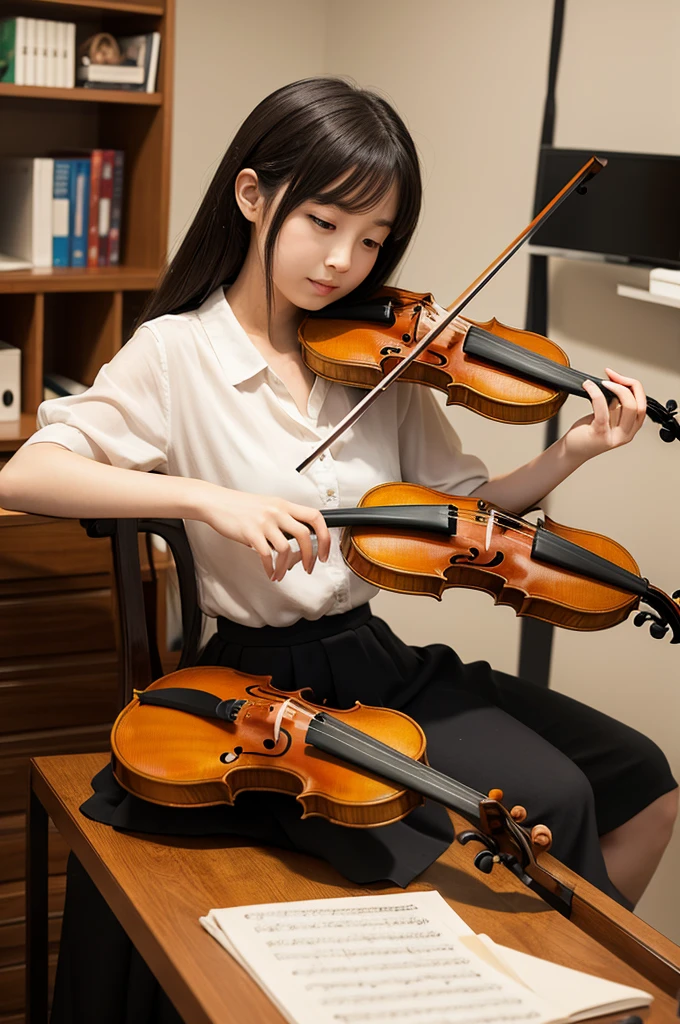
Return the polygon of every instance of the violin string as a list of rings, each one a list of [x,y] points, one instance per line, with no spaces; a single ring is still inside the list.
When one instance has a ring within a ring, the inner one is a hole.
[[[490,513],[480,511],[475,512],[457,509],[455,518],[459,521],[485,527],[492,513],[494,518],[494,525],[526,536],[521,527],[526,527],[535,531],[536,527],[520,517],[504,511],[500,513],[496,510]],[[370,528],[367,524],[363,524],[359,529]],[[376,529],[382,524],[377,523]]]
[[[326,731],[340,743],[352,749],[363,750],[376,758],[380,764],[392,765],[401,769],[409,776],[417,781],[420,776],[425,776],[433,788],[450,797],[454,796],[469,806],[474,806],[478,811],[478,803],[486,797],[461,783],[426,765],[422,764],[345,723],[339,722],[329,714],[323,722],[328,726]]]

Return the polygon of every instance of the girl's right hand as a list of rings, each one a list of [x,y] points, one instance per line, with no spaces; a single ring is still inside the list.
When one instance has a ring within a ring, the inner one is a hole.
[[[280,581],[288,570],[301,559],[306,572],[311,573],[316,559],[311,533],[316,534],[319,560],[327,561],[330,549],[330,533],[320,510],[293,503],[277,497],[254,494],[218,487],[216,495],[212,489],[208,503],[203,502],[201,518],[224,537],[244,544],[253,549],[260,555],[264,570],[271,580]],[[288,541],[294,537],[299,546],[300,555],[292,550]],[[273,563],[273,552],[276,552],[276,568]]]

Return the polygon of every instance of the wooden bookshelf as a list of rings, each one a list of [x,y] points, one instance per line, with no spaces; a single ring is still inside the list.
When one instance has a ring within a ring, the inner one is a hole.
[[[42,379],[44,372],[58,372],[90,384],[99,366],[122,346],[146,297],[154,285],[166,255],[169,206],[174,34],[174,0],[144,4],[125,0],[15,0],[11,13],[77,22],[77,44],[98,30],[120,35],[160,31],[161,43],[156,92],[150,94],[124,90],[70,89],[0,84],[0,110],[4,122],[0,139],[0,156],[46,156],[54,151],[87,148],[114,148],[125,152],[125,170],[121,240],[121,266],[100,268],[55,268],[0,272],[0,339],[22,349],[22,418],[13,425],[0,428],[0,451],[13,451],[32,431],[34,417],[42,397]]]
[[[70,88],[57,88],[51,87],[18,85],[0,82],[0,98],[4,96],[17,98],[24,100],[36,99],[41,100],[61,100],[77,102],[87,102],[157,106],[162,106],[162,95],[158,92],[148,93],[118,90],[90,89],[80,87]]]
[[[159,31],[161,44],[156,93],[150,94],[123,91],[29,87],[0,83],[0,156],[46,156],[61,149],[118,148],[126,153],[120,266],[91,269],[61,268],[0,272],[0,339],[22,350],[22,415],[17,421],[0,423],[0,465],[34,432],[45,372],[57,372],[90,384],[101,366],[121,348],[157,279],[167,253],[173,84],[174,0],[139,2],[125,0],[12,0],[0,14],[77,22],[77,44],[98,30],[124,36]],[[28,758],[37,754],[105,750],[116,708],[118,658],[110,542],[88,539],[76,520],[5,516],[0,533],[0,942],[0,1024],[16,1024],[23,1019],[23,823]],[[55,835],[50,838],[51,964],[56,960],[64,884],[65,850]],[[158,623],[163,647],[164,584],[161,566],[158,589]]]

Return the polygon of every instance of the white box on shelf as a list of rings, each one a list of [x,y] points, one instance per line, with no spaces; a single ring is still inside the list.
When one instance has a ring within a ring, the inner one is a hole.
[[[50,158],[21,158],[15,157],[0,160],[0,237],[0,250],[7,255],[30,261],[34,267],[52,267],[52,209],[54,160]]]
[[[21,349],[4,342],[0,342],[0,421],[9,421],[19,419],[21,411]]]
[[[650,281],[649,290],[651,294],[680,299],[680,283],[674,283],[663,280],[652,280],[650,276]]]
[[[680,286],[680,270],[662,267],[660,268],[653,268],[650,272],[650,285],[652,281],[659,281],[674,284]]]

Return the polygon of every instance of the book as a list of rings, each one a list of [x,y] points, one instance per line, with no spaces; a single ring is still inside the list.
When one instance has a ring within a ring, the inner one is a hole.
[[[70,265],[70,209],[72,186],[73,161],[69,159],[54,159],[53,186],[52,221],[52,266],[59,267],[66,267]]]
[[[77,80],[80,84],[87,83],[105,84],[109,86],[124,85],[144,85],[145,71],[143,67],[124,65],[90,64],[92,65],[78,67],[76,75]]]
[[[77,158],[72,161],[73,167],[71,177],[70,212],[70,265],[74,267],[85,267],[87,262],[89,203],[90,163],[90,158]]]
[[[7,18],[0,20],[0,81],[20,85],[29,84],[26,79],[27,49],[28,45],[27,32],[28,19],[24,17]]]
[[[35,84],[38,86],[47,86],[47,44],[46,21],[43,19],[35,19]]]
[[[108,258],[108,245],[111,215],[111,208],[113,193],[113,174],[115,155],[114,150],[103,150],[102,157],[99,198],[98,221],[98,266],[106,266]]]
[[[153,93],[156,88],[158,67],[160,51],[160,45],[161,37],[159,32],[155,32],[151,34],[151,46],[146,83],[146,93]]]
[[[99,207],[103,150],[94,148],[91,152],[90,163],[90,181],[88,231],[87,267],[98,267],[99,249]]]
[[[52,267],[53,158],[23,158],[15,157],[0,160],[0,250],[8,255],[29,261],[34,267]]]
[[[68,77],[67,55],[68,35],[68,24],[64,22],[56,22],[57,40],[57,87],[63,88],[67,87]]]
[[[88,386],[61,374],[55,373],[45,374],[43,378],[43,390],[44,400],[73,395],[81,394],[88,390]]]
[[[11,18],[7,18],[0,20],[0,81],[15,84],[23,84],[23,72],[25,39],[20,41],[18,23],[25,19]]]
[[[120,238],[122,214],[123,181],[124,169],[124,151],[116,150],[114,154],[113,180],[110,223],[108,243],[107,265],[114,266],[120,265]]]
[[[37,85],[36,72],[37,48],[36,32],[37,30],[37,23],[36,19],[30,18],[25,18],[25,31],[26,45],[24,75],[24,84],[29,85]]]
[[[49,20],[46,23],[46,85],[49,87],[56,87],[58,83],[57,80],[59,56],[57,46],[57,22]]]
[[[65,60],[66,66],[66,88],[75,88],[76,49],[76,23],[67,22],[66,39],[66,56]]]
[[[575,971],[493,943],[487,936],[477,936],[436,891],[274,903],[213,910],[199,921],[261,987],[290,1024],[336,1024],[350,1021],[399,1019],[400,1024],[420,1024],[424,1019],[454,1024],[481,1019],[487,1024],[530,1020],[535,1024],[573,1023],[587,1018],[649,1005],[653,999],[649,993]]]

